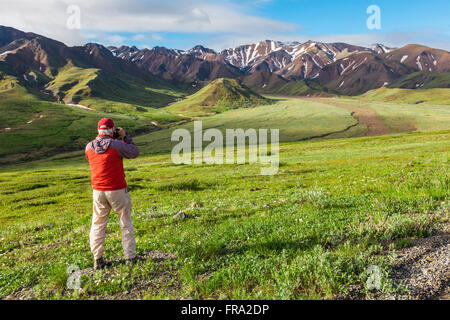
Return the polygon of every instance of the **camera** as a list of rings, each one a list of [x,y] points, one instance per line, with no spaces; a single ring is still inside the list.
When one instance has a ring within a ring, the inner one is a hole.
[[[115,128],[117,129],[114,129],[113,135],[114,139],[119,139],[120,137],[119,133],[120,129],[119,128]]]

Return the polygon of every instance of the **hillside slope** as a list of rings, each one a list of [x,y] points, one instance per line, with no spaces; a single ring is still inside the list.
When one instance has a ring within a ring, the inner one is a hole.
[[[410,89],[400,89],[381,88],[379,89],[372,90],[356,98],[360,99],[365,100],[385,102],[404,103],[411,103],[415,104],[420,103],[434,104],[445,105],[450,105],[450,89],[441,88],[416,90]]]
[[[146,112],[147,118],[137,116],[90,111],[76,107],[39,99],[36,95],[31,94],[21,83],[18,79],[7,75],[0,75],[0,137],[2,141],[0,145],[0,165],[44,158],[58,153],[76,150],[82,150],[87,142],[95,137],[98,120],[104,117],[111,117],[117,125],[125,128],[128,133],[135,134],[159,130],[159,126],[154,124],[154,119],[160,123],[183,120],[182,118],[169,114],[163,110],[155,109],[150,109]]]
[[[70,63],[61,68],[55,78],[45,86],[45,91],[57,99],[67,104],[80,104],[85,105],[96,110],[130,114],[137,114],[145,117],[147,112],[153,107],[159,107],[164,106],[183,96],[182,92],[169,86],[150,87],[146,82],[126,74],[111,74],[97,68],[79,68]]]
[[[410,74],[400,79],[396,82],[388,86],[390,88],[420,89],[443,88],[450,88],[450,72],[445,72],[441,73],[421,71]]]
[[[450,52],[443,50],[431,48],[422,45],[414,44],[410,44],[392,51],[384,55],[386,59],[398,61],[415,69],[418,71],[441,72],[450,72]]]

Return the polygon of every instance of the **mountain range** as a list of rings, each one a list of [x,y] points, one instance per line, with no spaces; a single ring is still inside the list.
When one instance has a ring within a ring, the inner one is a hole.
[[[276,89],[289,82],[298,81],[313,82],[332,92],[351,95],[360,94],[372,89],[391,85],[406,76],[418,72],[438,74],[437,73],[450,72],[450,52],[419,45],[410,45],[400,48],[390,48],[378,43],[369,48],[342,43],[324,43],[309,41],[302,43],[289,43],[268,40],[249,45],[246,45],[217,52],[199,45],[187,51],[169,49],[158,47],[140,50],[135,47],[107,47],[115,56],[121,59],[133,62],[143,69],[168,80],[180,80],[185,82],[208,81],[223,77],[240,78],[256,91],[266,91]]]
[[[130,101],[141,105],[162,106],[181,97],[168,93],[168,89],[191,93],[213,80],[220,78],[233,78],[257,92],[300,95],[336,94],[341,95],[358,95],[377,88],[388,87],[417,89],[439,87],[450,88],[450,55],[448,51],[412,44],[399,48],[391,48],[381,44],[365,47],[342,43],[327,43],[308,41],[304,43],[294,42],[288,43],[270,40],[223,50],[219,52],[199,45],[189,50],[168,49],[163,47],[139,49],[133,46],[109,47],[94,43],[79,46],[69,47],[61,42],[32,33],[27,33],[10,27],[0,26],[0,73],[14,76],[26,85],[54,99],[68,103],[75,103],[89,96],[110,96],[119,90],[125,92],[140,88],[152,88],[147,95],[138,94],[140,98]],[[65,81],[57,81],[61,72],[65,72]],[[74,72],[74,67],[76,71],[85,70],[90,72]],[[72,81],[68,75],[74,75]]]

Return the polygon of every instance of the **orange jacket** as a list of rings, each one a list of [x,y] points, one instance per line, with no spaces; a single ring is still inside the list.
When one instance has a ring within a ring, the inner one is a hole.
[[[99,135],[96,139],[88,143],[85,150],[86,157],[90,163],[92,188],[99,191],[109,191],[123,189],[127,187],[123,165],[123,158],[127,158],[129,159],[136,158],[139,154],[139,150],[130,137],[126,136],[123,141],[115,140],[113,137],[105,135]]]

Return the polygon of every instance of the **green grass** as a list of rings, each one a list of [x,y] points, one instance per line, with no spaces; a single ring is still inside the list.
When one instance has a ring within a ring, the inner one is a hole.
[[[125,161],[126,175],[133,199],[133,216],[138,253],[143,256],[155,250],[174,255],[175,259],[157,260],[146,258],[131,269],[123,263],[119,223],[116,214],[112,214],[107,231],[106,258],[115,262],[109,270],[82,275],[82,291],[74,291],[66,289],[67,267],[74,264],[85,270],[93,266],[88,244],[92,205],[88,166],[82,151],[62,153],[45,160],[23,163],[17,161],[51,156],[63,146],[78,149],[95,136],[95,123],[103,114],[40,100],[26,91],[14,78],[6,77],[0,82],[0,129],[10,125],[12,130],[0,133],[3,143],[0,148],[0,232],[0,299],[14,293],[38,299],[144,298],[153,299],[192,297],[198,299],[310,299],[331,298],[353,285],[364,286],[368,276],[366,270],[371,264],[379,265],[383,275],[381,292],[389,293],[397,291],[387,276],[394,261],[395,249],[410,243],[412,238],[429,236],[449,221],[449,192],[450,118],[448,106],[383,103],[345,98],[329,100],[339,103],[374,108],[393,132],[399,132],[412,125],[420,132],[379,137],[304,141],[313,137],[342,138],[364,135],[366,129],[353,118],[349,110],[311,101],[289,98],[273,98],[273,104],[232,110],[202,118],[204,128],[256,128],[280,128],[280,169],[276,176],[260,176],[261,165],[174,165],[170,158],[172,128],[135,137],[142,154],[139,158]],[[114,114],[115,123],[135,131],[148,124],[144,118]],[[174,215],[182,210],[188,215],[186,219],[174,219]],[[192,130],[192,123],[176,126]]]
[[[172,104],[164,109],[174,114],[181,114],[184,116],[193,117],[209,115],[226,111],[231,109],[255,107],[259,105],[268,104],[270,101],[266,99],[247,88],[239,84],[235,79],[222,78],[213,81],[195,93],[189,96],[184,100]]]
[[[330,99],[330,101],[334,101],[337,103],[361,107],[368,107],[375,110],[378,114],[380,119],[382,119],[390,130],[394,133],[398,133],[408,131],[415,131],[426,132],[444,130],[450,130],[450,105],[419,104],[395,103],[390,103],[361,100],[354,98],[350,99],[344,98],[339,99]]]
[[[280,87],[275,90],[271,90],[271,94],[294,95],[305,96],[319,94],[324,93],[325,88],[321,87],[317,84],[312,81],[306,82],[302,80],[297,81],[291,81]]]
[[[110,113],[122,115],[129,115],[149,122],[153,121],[159,124],[168,124],[172,122],[177,122],[182,121],[187,119],[181,116],[175,115],[168,112],[163,109],[159,109],[148,107],[143,107],[140,105],[130,103],[113,101],[99,98],[90,98],[80,101],[80,104],[91,108],[97,111],[105,113]]]
[[[0,82],[0,111],[2,115],[0,119],[0,137],[3,141],[0,147],[0,164],[38,159],[66,151],[83,149],[96,133],[97,121],[103,117],[111,117],[119,125],[127,129],[130,133],[147,132],[159,129],[152,122],[156,121],[160,124],[165,124],[182,119],[161,110],[149,108],[146,112],[140,112],[146,116],[87,111],[79,108],[42,100],[31,94],[13,77],[7,77]]]
[[[133,215],[138,253],[143,255],[147,252],[157,250],[177,255],[175,259],[141,261],[132,269],[123,264],[118,217],[112,213],[108,228],[106,244],[106,257],[117,262],[110,269],[82,276],[82,291],[66,290],[67,266],[74,264],[84,269],[92,267],[92,258],[87,246],[92,206],[88,164],[83,157],[72,159],[56,159],[0,168],[0,298],[19,291],[26,297],[42,299],[138,298],[151,299],[191,297],[201,299],[310,299],[331,298],[336,294],[348,290],[349,285],[364,285],[367,279],[367,268],[374,263],[381,268],[383,293],[395,290],[387,276],[393,261],[394,250],[415,237],[427,237],[442,223],[449,223],[449,180],[450,131],[434,133],[417,133],[379,137],[310,141],[281,144],[280,149],[281,170],[274,176],[260,176],[260,165],[173,165],[168,154],[144,155],[134,160],[125,160],[126,174],[133,199]],[[171,217],[179,211],[186,211],[188,218],[182,221]]]
[[[250,108],[243,108],[229,111],[207,117],[202,118],[203,131],[209,128],[216,128],[220,130],[225,134],[225,129],[230,128],[241,128],[245,130],[250,128],[259,129],[280,129],[280,141],[296,141],[319,137],[336,132],[344,131],[358,122],[351,116],[351,112],[347,110],[323,104],[301,100],[293,98],[278,98],[272,97],[274,104]],[[179,142],[171,142],[170,138],[173,131],[178,128],[184,128],[193,133],[193,122],[172,129],[157,132],[137,138],[136,141],[144,150],[148,150],[152,152],[165,152],[170,150]]]
[[[446,88],[426,89],[419,89],[415,90],[411,89],[399,89],[381,88],[379,89],[372,90],[362,95],[357,97],[357,99],[365,100],[370,101],[375,101],[391,103],[411,103],[409,104],[422,103],[444,105],[450,105],[450,89]]]
[[[130,113],[145,112],[154,107],[162,107],[184,96],[184,94],[182,90],[172,86],[154,81],[144,81],[125,74],[118,74],[112,75],[98,69],[92,68],[82,68],[74,66],[71,63],[60,69],[54,80],[51,81],[46,89],[51,91],[61,99],[67,103],[79,103],[100,111],[114,112],[130,114]],[[109,105],[105,106],[104,102],[109,100]]]

